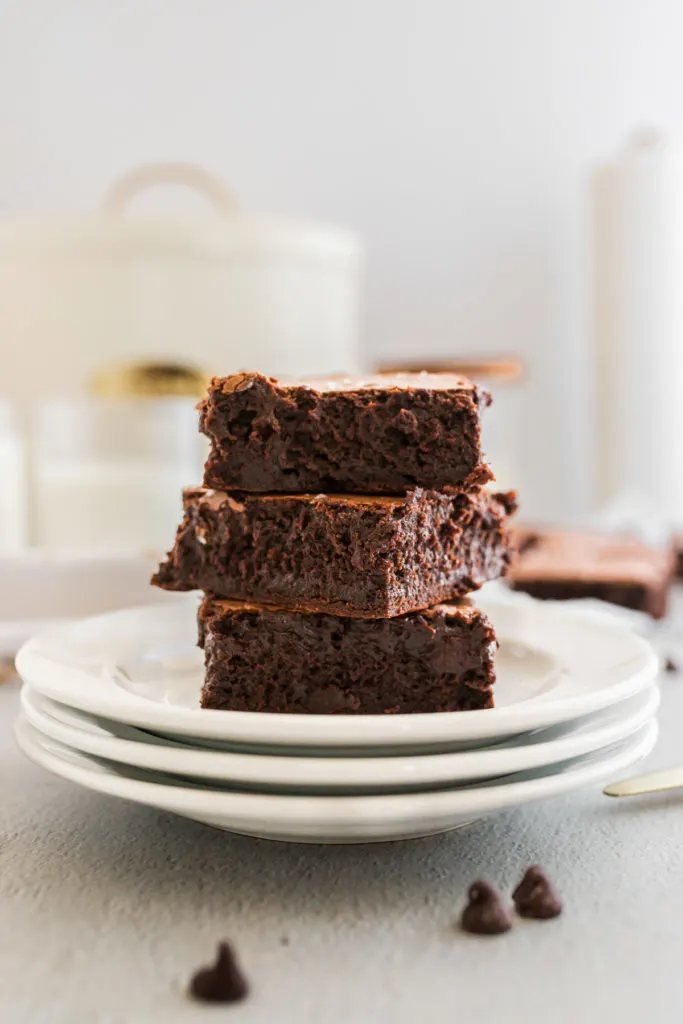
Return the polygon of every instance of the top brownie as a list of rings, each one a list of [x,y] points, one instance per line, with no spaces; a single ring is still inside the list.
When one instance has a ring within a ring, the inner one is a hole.
[[[441,490],[451,487],[469,491],[493,478],[483,457],[480,440],[480,414],[491,401],[490,395],[467,379],[453,374],[407,373],[360,378],[334,378],[283,383],[250,371],[212,380],[200,410],[201,429],[212,444],[203,479],[206,487],[261,492],[308,493],[339,491],[348,493],[401,494],[418,487]]]

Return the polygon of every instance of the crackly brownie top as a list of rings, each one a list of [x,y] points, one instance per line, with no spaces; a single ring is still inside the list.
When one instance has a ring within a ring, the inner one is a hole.
[[[206,619],[220,616],[226,613],[235,612],[260,613],[274,613],[281,612],[287,615],[313,615],[320,614],[327,615],[332,613],[286,608],[274,603],[242,601],[205,596],[201,605],[201,618]],[[406,617],[416,618],[420,616],[429,620],[441,617],[452,621],[457,620],[468,624],[482,617],[481,611],[467,598],[436,604],[429,608],[408,613],[404,616],[396,616],[394,620]],[[391,620],[368,620],[380,624]]]
[[[368,392],[392,390],[415,391],[469,391],[474,393],[487,394],[465,377],[452,373],[408,372],[362,376],[336,376],[280,381],[271,377],[266,377],[256,372],[239,372],[223,378],[213,377],[209,390],[219,389],[226,394],[248,390],[259,382],[275,390],[306,389],[321,394]]]
[[[259,502],[280,502],[289,501],[309,502],[314,501],[326,504],[342,503],[346,505],[392,507],[407,504],[408,498],[404,495],[367,495],[324,493],[260,493],[252,496],[243,491],[236,490],[231,493],[209,488],[194,487],[184,489],[183,498],[186,503],[192,502],[200,504],[217,511],[226,503],[235,511],[244,510],[243,498],[250,498]]]
[[[516,492],[497,492],[485,487],[480,494],[459,495],[447,488],[442,492],[421,488],[416,488],[402,495],[371,495],[339,493],[261,493],[251,494],[243,490],[235,489],[228,491],[194,486],[183,489],[183,500],[185,504],[202,505],[217,512],[226,504],[234,511],[243,511],[245,499],[261,503],[266,502],[314,502],[331,505],[338,504],[344,505],[393,508],[407,505],[422,498],[428,499],[469,499],[471,504],[491,505],[497,502],[509,517],[518,509]]]

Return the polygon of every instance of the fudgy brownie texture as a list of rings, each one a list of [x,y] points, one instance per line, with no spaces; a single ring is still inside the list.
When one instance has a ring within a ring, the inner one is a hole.
[[[476,590],[483,582],[504,575],[513,552],[506,523],[515,506],[514,494],[473,493],[450,495],[418,489],[403,497],[326,495],[254,495],[195,489],[184,493],[184,515],[174,547],[151,582],[167,590],[200,589],[219,597],[277,604],[288,608],[331,612],[341,615],[381,618],[416,610]]]
[[[205,648],[206,670],[200,706],[213,709],[287,713],[344,714],[437,712],[487,708],[493,706],[494,656],[497,645],[492,624],[482,612],[466,602],[438,605],[428,610],[388,619],[357,619],[324,614],[295,612],[206,597],[199,612],[200,642]]]
[[[526,545],[514,561],[509,572],[509,580],[513,589],[525,592],[537,598],[559,600],[591,597],[647,613],[656,619],[664,617],[667,611],[669,591],[675,568],[675,556],[672,548],[652,548],[636,538],[602,533],[556,531],[536,534],[526,539]]]
[[[215,489],[289,493],[334,492],[377,494],[401,494],[416,487],[472,489],[493,478],[482,456],[480,441],[480,411],[491,402],[490,395],[465,378],[450,374],[398,374],[361,379],[345,378],[282,383],[254,372],[212,379],[207,396],[200,406],[200,427],[213,444],[205,468],[204,485]]]

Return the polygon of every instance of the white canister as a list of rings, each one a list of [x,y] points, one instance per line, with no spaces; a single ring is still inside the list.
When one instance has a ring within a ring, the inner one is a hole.
[[[683,240],[683,146],[649,131],[635,136],[612,163],[601,168],[595,176],[593,198],[593,289],[596,309],[597,431],[597,488],[599,504],[616,517],[629,511],[640,520],[659,520],[670,527],[683,528]]]
[[[212,375],[249,367],[274,376],[324,375],[358,369],[358,307],[360,247],[357,237],[347,230],[323,225],[256,219],[236,210],[229,192],[207,172],[189,165],[168,163],[132,171],[107,194],[101,214],[87,218],[42,221],[0,220],[0,354],[5,392],[21,405],[56,394],[65,396],[84,391],[94,375],[123,362],[162,362],[196,366]],[[204,219],[152,219],[124,216],[127,205],[143,188],[171,182],[188,184],[205,193],[217,211]]]
[[[6,402],[0,402],[0,555],[23,551],[27,542],[27,535],[24,450],[11,407]]]
[[[163,551],[170,543],[182,514],[181,489],[200,480],[205,447],[199,434],[194,400],[187,398],[100,398],[51,401],[37,407],[33,449],[32,523],[34,544],[43,550],[97,553]]]

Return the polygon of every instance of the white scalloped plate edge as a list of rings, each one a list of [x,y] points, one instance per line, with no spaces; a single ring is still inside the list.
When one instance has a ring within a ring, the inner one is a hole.
[[[420,793],[361,796],[296,796],[214,790],[200,786],[170,785],[163,775],[157,783],[151,773],[138,773],[139,778],[115,772],[99,763],[41,737],[21,715],[13,728],[18,745],[31,760],[55,774],[94,791],[174,813],[233,832],[289,841],[320,842],[351,842],[384,841],[422,836],[448,831],[487,814],[569,792],[616,776],[651,752],[659,735],[656,721],[649,722],[640,731],[609,754],[593,756],[559,770],[524,778],[513,776],[503,784],[483,784],[467,788]]]
[[[533,738],[497,747],[452,753],[391,757],[294,757],[199,749],[150,736],[140,729],[112,724],[110,733],[104,720],[90,722],[83,714],[61,706],[24,686],[21,695],[22,710],[32,726],[40,733],[79,752],[151,771],[258,786],[360,789],[391,788],[400,790],[488,778],[542,767],[602,750],[631,736],[655,715],[661,699],[655,684],[617,708],[610,708],[562,732],[559,737],[543,731]]]

